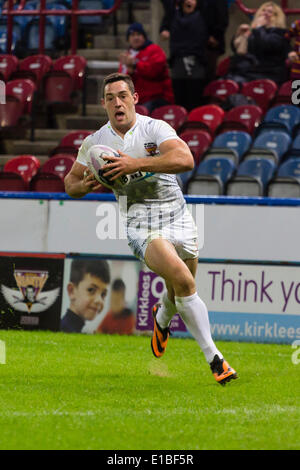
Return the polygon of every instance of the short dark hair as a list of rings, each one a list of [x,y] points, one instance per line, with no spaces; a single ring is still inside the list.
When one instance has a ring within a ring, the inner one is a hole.
[[[115,279],[112,285],[112,290],[120,292],[120,291],[124,291],[125,293],[125,284],[122,279],[118,278],[116,279]]]
[[[85,274],[89,274],[98,278],[104,283],[109,284],[110,282],[110,269],[107,261],[102,259],[97,260],[93,259],[94,260],[78,259],[74,259],[71,264],[70,281],[76,285],[77,285],[84,279]]]
[[[133,82],[130,76],[126,74],[115,72],[105,77],[102,84],[101,95],[102,98],[104,98],[104,90],[107,84],[113,83],[118,81],[122,81],[126,82],[131,93],[134,94],[135,90]]]

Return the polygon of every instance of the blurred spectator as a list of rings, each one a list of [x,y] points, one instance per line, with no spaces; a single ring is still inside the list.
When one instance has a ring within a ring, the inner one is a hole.
[[[170,59],[171,75],[175,99],[176,104],[185,107],[188,111],[202,104],[202,92],[205,85],[206,69],[206,47],[208,36],[207,29],[201,8],[201,4],[200,0],[182,0],[178,2],[174,0],[162,0],[165,12],[160,29],[162,39],[170,39]]]
[[[294,80],[295,79],[300,79],[300,20],[295,20],[291,25],[287,33],[287,38],[293,41],[293,50],[289,53],[290,69],[290,78]]]
[[[216,78],[216,70],[218,57],[224,54],[225,50],[225,33],[229,23],[228,0],[203,0],[203,14],[208,30],[207,57],[207,77],[206,79],[208,83]]]
[[[133,333],[135,326],[135,317],[134,313],[130,309],[126,307],[125,300],[125,291],[126,287],[122,279],[116,279],[113,283],[111,292],[110,303],[110,307],[109,311],[106,315],[103,320],[100,324],[97,329],[97,333],[114,334],[125,334],[129,335]]]
[[[251,25],[245,24],[240,25],[232,41],[232,48],[235,54],[231,59],[229,73],[226,78],[230,78],[241,83],[257,79],[270,79],[279,84],[283,82],[287,79],[287,73],[286,60],[288,56],[289,48],[289,43],[286,37],[286,18],[282,9],[273,2],[265,2],[257,11]]]
[[[127,39],[129,43],[129,49],[120,55],[120,59],[119,72],[125,73],[130,75],[135,85],[135,89],[139,96],[139,103],[147,108],[150,113],[157,107],[173,103],[174,99],[171,80],[169,75],[167,59],[165,54],[161,47],[155,44],[148,39],[142,24],[138,23],[134,23],[129,26],[127,33]]]

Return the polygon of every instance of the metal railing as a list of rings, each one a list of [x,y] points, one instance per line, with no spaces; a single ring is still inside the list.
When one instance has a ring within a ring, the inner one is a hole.
[[[289,8],[288,6],[289,0],[281,0],[281,7],[286,15],[295,15],[300,14],[300,8]],[[252,15],[256,13],[257,9],[249,8],[245,6],[242,0],[235,0],[235,2],[240,9],[242,11],[246,14],[248,15]]]
[[[23,10],[27,0],[21,0],[17,9],[14,9],[13,0],[8,0],[8,8],[2,11],[2,15],[7,15],[7,53],[10,54],[12,48],[13,26],[13,20],[14,16],[35,16],[39,17],[39,53],[43,55],[45,48],[45,36],[46,16],[69,16],[71,19],[71,54],[76,54],[78,41],[78,16],[107,16],[113,14],[120,6],[123,0],[115,0],[114,4],[110,9],[88,10],[83,10],[78,8],[79,0],[72,0],[72,9],[60,10],[51,9],[51,10],[46,9],[46,0],[40,0],[40,5],[38,9],[32,10]]]

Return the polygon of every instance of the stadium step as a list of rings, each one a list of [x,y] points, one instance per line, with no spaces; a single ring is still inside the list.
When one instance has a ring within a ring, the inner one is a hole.
[[[112,49],[106,48],[99,49],[93,48],[95,49],[78,49],[77,54],[82,56],[89,60],[113,61],[115,62],[119,60],[120,53],[124,51],[124,49],[116,49],[110,48]]]
[[[124,35],[120,35],[116,36],[112,35],[95,35],[94,38],[93,44],[94,48],[98,48],[100,49],[109,47],[110,48],[123,49],[127,49],[128,45],[125,34]]]
[[[33,142],[29,140],[15,140],[10,139],[10,140],[3,140],[3,146],[6,154],[15,155],[29,154],[32,155],[42,155],[47,156],[53,148],[54,148],[58,145],[59,141],[52,140],[36,141]]]
[[[107,117],[101,116],[82,116],[66,115],[65,117],[64,115],[65,121],[65,130],[66,128],[68,133],[70,129],[83,130],[93,130],[91,131],[97,130],[103,125],[107,122]]]

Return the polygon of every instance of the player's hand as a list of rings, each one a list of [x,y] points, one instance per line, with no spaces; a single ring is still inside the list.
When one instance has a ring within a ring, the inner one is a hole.
[[[92,191],[99,190],[102,186],[95,178],[95,177],[92,172],[88,169],[87,168],[84,172],[83,178],[81,182],[83,190],[83,191],[87,193]]]
[[[111,162],[107,164],[103,169],[103,173],[105,177],[110,177],[110,180],[115,180],[121,176],[134,173],[138,171],[138,163],[137,159],[133,158],[117,149],[120,157],[108,156],[107,157],[103,156],[103,160]]]

